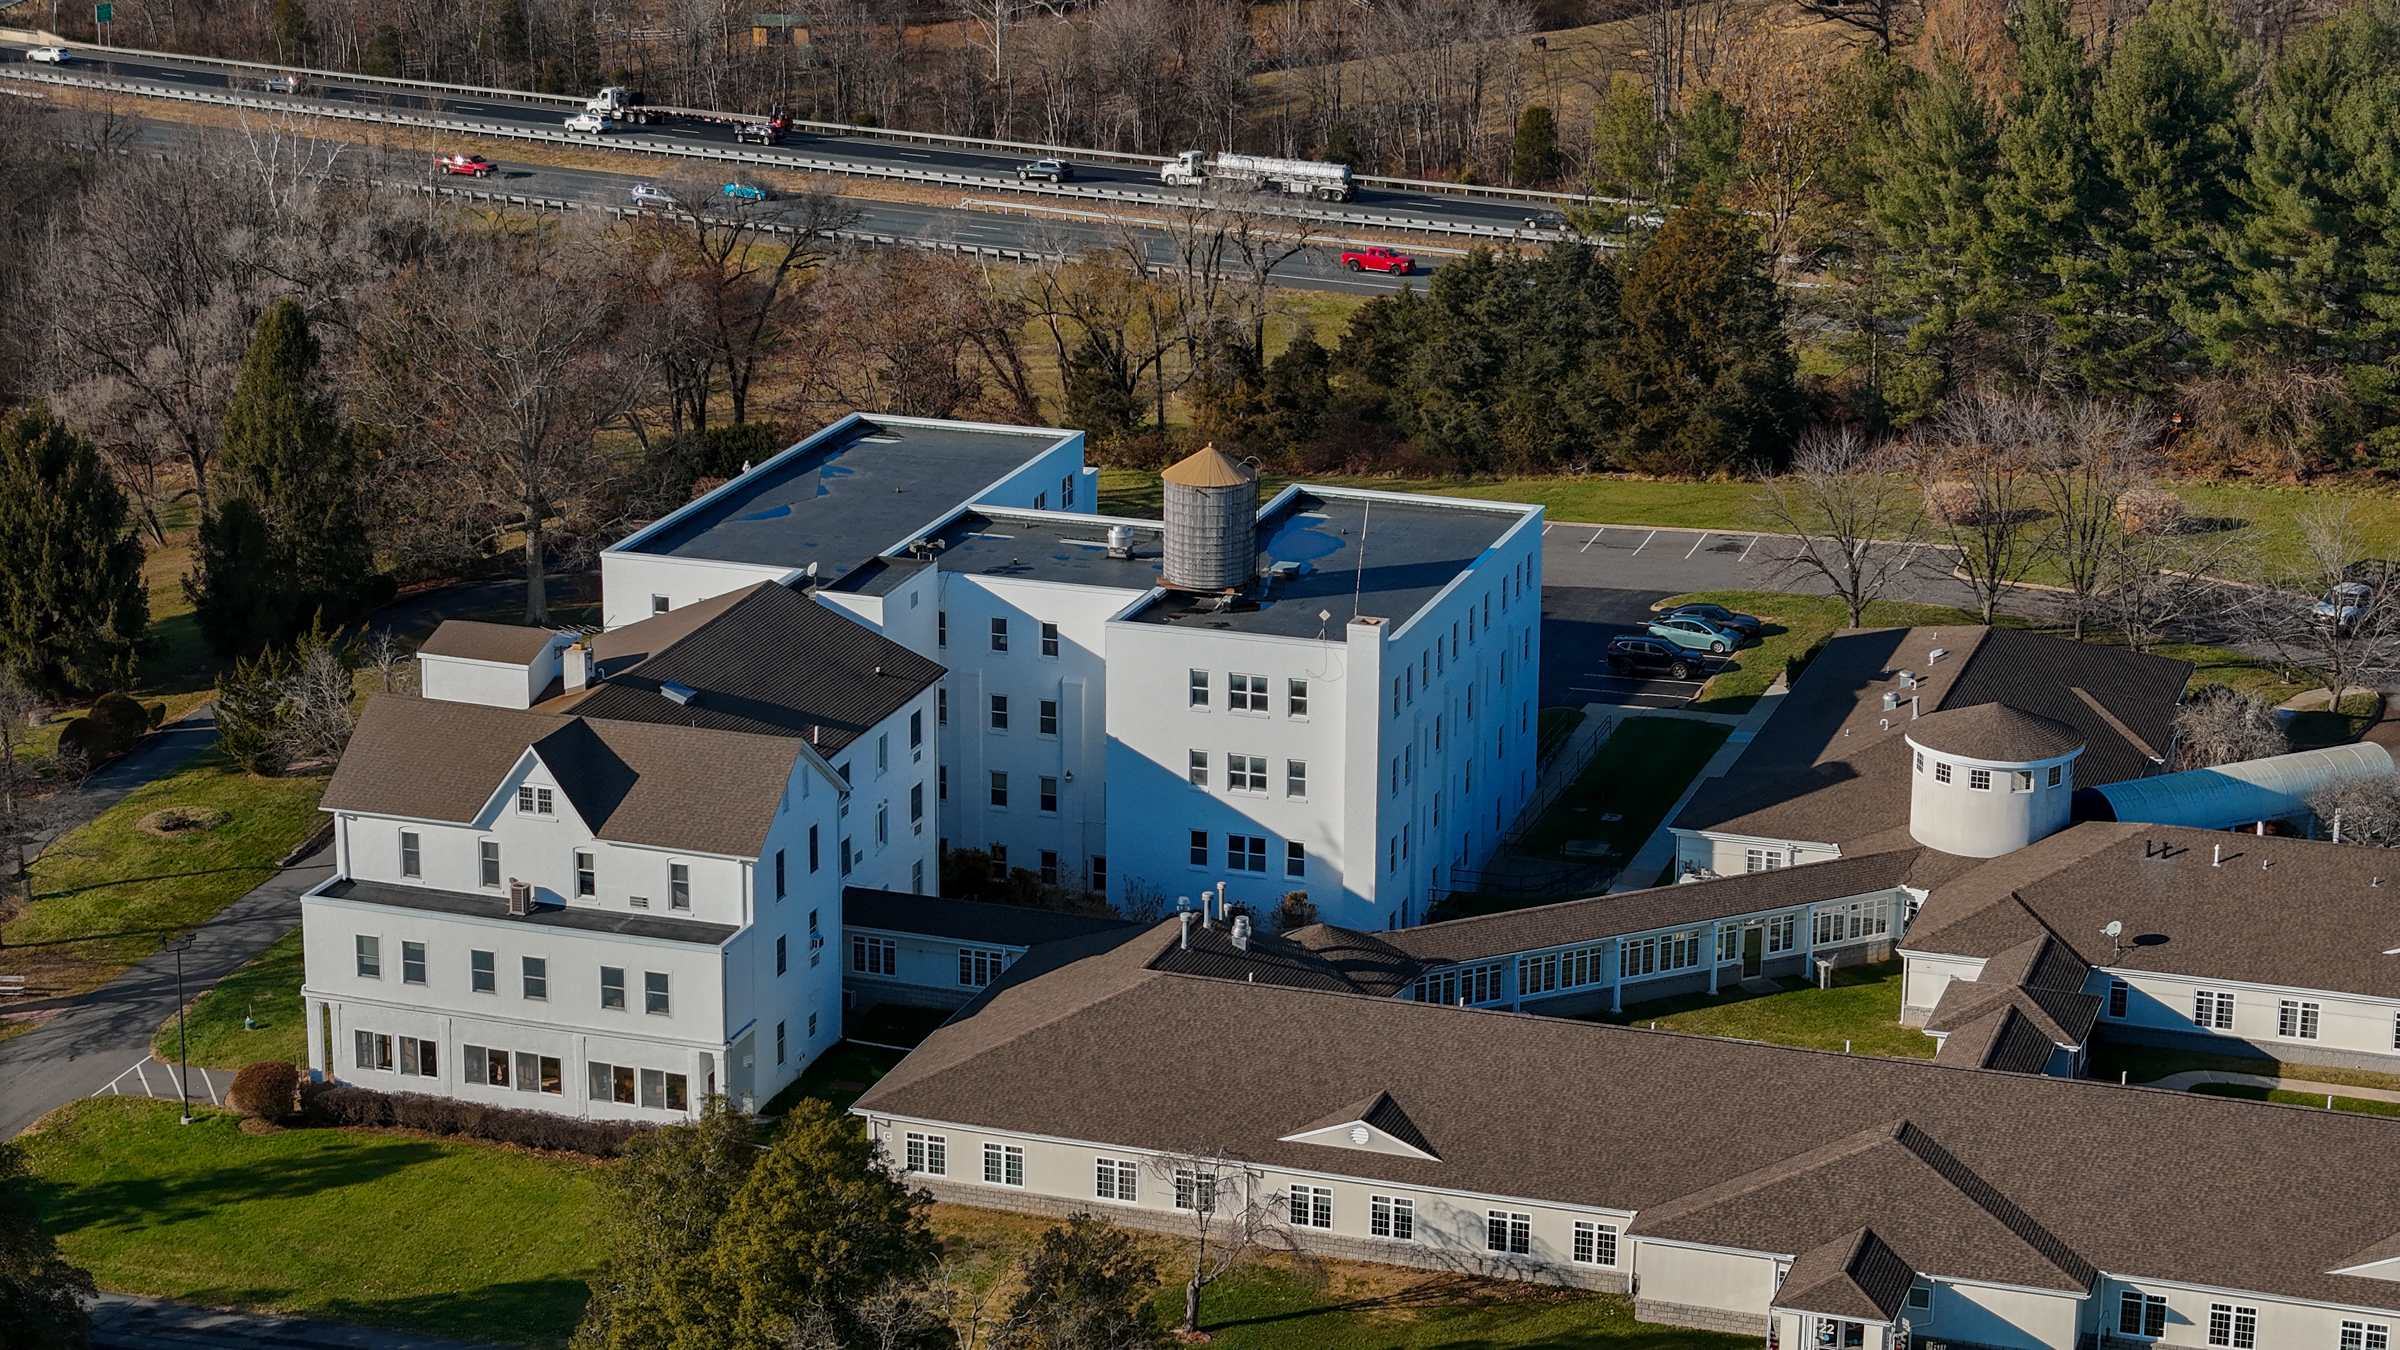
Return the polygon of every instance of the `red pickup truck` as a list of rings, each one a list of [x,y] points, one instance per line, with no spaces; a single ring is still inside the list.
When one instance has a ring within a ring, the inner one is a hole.
[[[482,156],[473,154],[451,154],[437,157],[437,166],[447,173],[461,175],[470,175],[478,178],[487,177],[495,171],[496,166]]]
[[[1345,250],[1342,256],[1343,264],[1351,271],[1374,270],[1396,275],[1409,275],[1413,273],[1414,263],[1411,257],[1396,253],[1385,246],[1372,246],[1364,249]]]

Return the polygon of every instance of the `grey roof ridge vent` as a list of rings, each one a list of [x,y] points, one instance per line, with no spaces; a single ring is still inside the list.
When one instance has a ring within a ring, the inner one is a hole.
[[[688,706],[696,700],[699,691],[689,686],[674,681],[665,681],[660,684],[659,691],[663,697],[681,706]]]

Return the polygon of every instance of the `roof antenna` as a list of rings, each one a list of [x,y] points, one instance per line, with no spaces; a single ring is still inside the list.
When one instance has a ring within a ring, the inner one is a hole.
[[[1367,501],[1363,514],[1354,594],[1353,620],[1358,619],[1363,595],[1363,583],[1365,556],[1369,530],[1371,526],[1372,498]]]

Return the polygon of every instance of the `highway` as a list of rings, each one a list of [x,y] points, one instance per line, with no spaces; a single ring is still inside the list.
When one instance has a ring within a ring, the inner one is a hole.
[[[891,237],[936,245],[1041,253],[1117,245],[1123,237],[1108,224],[861,198],[848,198],[861,212],[852,234]],[[426,157],[426,181],[436,188],[567,201],[582,207],[626,207],[635,184],[712,185],[731,175],[711,173],[718,165],[669,159],[657,164],[658,173],[618,172],[530,163],[495,156],[496,172],[483,179],[433,172],[430,154]],[[1418,274],[1408,279],[1343,271],[1333,250],[1311,250],[1280,265],[1275,276],[1286,287],[1371,295],[1395,293],[1405,285],[1425,286],[1424,270],[1440,259],[1424,257]],[[168,155],[191,152],[206,129],[184,122],[144,119],[133,144],[140,149]],[[791,204],[777,200],[751,207],[721,199],[704,204],[711,211],[751,210],[770,221],[787,219]],[[1138,233],[1155,263],[1172,261],[1170,242],[1152,230]],[[337,158],[333,171],[339,175],[349,167]],[[1021,211],[1026,204],[1010,201],[999,203]],[[357,146],[362,168],[369,148]],[[643,167],[629,156],[628,170]]]
[[[265,99],[279,105],[353,113],[395,113],[559,136],[574,104],[542,94],[513,98],[448,93],[426,87],[397,88],[327,76],[297,95],[269,94],[258,86],[265,69],[246,70],[207,62],[76,47],[74,61],[62,68],[24,64],[24,44],[0,43],[0,65],[26,71],[132,82],[164,90]],[[793,128],[778,147],[740,147],[805,168],[812,161],[838,161],[901,175],[916,171],[958,176],[989,192],[1017,192],[1016,168],[1031,154],[921,143],[870,134],[836,134]],[[1387,229],[1393,219],[1423,222],[1421,229],[1513,236],[1545,202],[1402,190],[1362,183],[1351,203],[1319,203],[1265,196],[1259,204],[1284,212],[1307,212],[1337,222]],[[1078,199],[1185,197],[1200,190],[1164,187],[1152,165],[1075,158],[1076,182],[1054,190],[1042,184],[1042,195],[1070,206]],[[679,119],[660,125],[624,129],[616,137],[730,151],[738,147],[727,125]],[[1551,237],[1527,233],[1529,243]]]

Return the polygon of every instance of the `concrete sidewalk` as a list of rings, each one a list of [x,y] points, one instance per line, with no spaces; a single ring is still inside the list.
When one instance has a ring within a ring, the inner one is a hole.
[[[2257,1087],[2322,1097],[2338,1097],[2385,1102],[2400,1102],[2400,1091],[2222,1071],[2187,1071],[2139,1085],[2184,1091],[2201,1084],[2219,1084]]]
[[[268,1314],[225,1311],[120,1294],[101,1294],[91,1309],[95,1350],[248,1350],[252,1347],[285,1347],[291,1350],[495,1350],[482,1344],[414,1333]]]
[[[0,1139],[13,1136],[61,1104],[104,1091],[130,1067],[149,1060],[154,1032],[178,1010],[175,953],[161,951],[92,994],[68,1001],[40,1028],[0,1044]],[[329,844],[242,896],[196,930],[182,958],[182,997],[195,997],[299,924],[301,895],[331,875],[332,851]],[[12,1012],[45,1005],[15,1005]]]

